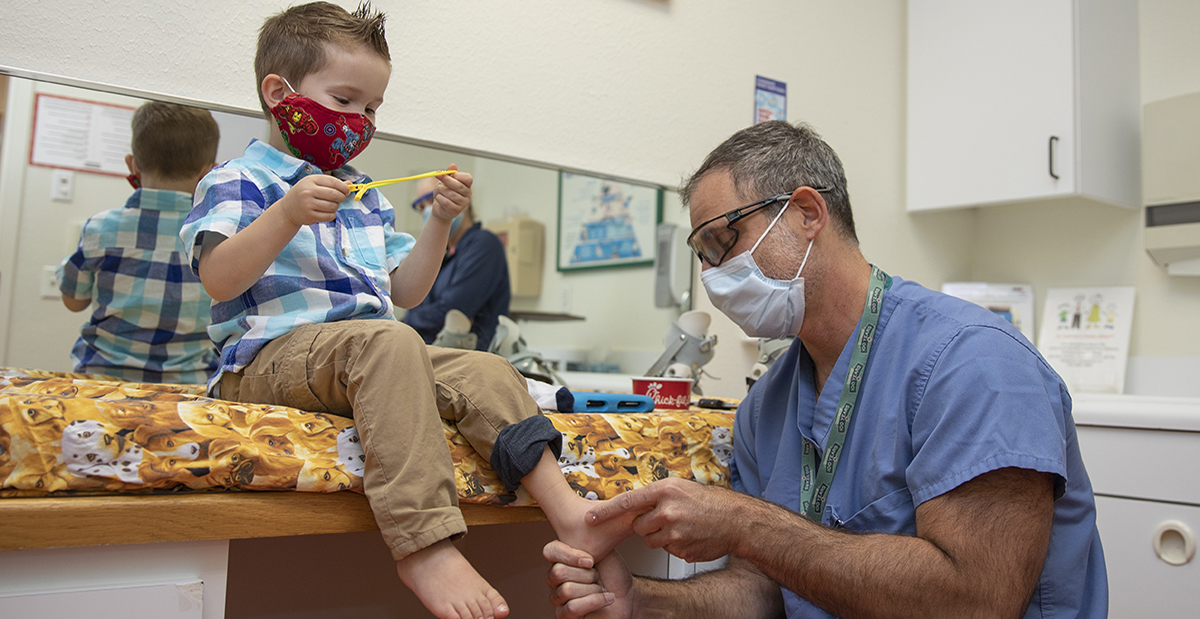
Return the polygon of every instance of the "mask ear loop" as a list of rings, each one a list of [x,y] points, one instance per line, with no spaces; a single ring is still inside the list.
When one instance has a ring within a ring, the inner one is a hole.
[[[790,204],[790,198],[788,201],[772,221],[766,230],[750,250],[750,254],[752,254],[771,230],[776,224]]]
[[[769,225],[767,229],[755,244],[750,251],[751,256],[766,236],[776,224],[790,204],[790,198],[785,205]],[[815,238],[810,241],[801,264],[794,279],[799,277],[806,263],[812,248]]]
[[[278,76],[285,82],[285,85],[291,90],[293,94],[299,94],[290,84],[286,78],[282,76]]]
[[[815,240],[815,236],[814,239],[810,241],[804,257],[795,277],[793,279],[799,278],[800,274],[804,267],[811,251],[813,243]]]

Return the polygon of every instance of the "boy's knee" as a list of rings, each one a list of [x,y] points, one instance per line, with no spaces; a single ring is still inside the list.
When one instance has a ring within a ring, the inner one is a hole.
[[[380,346],[392,349],[410,350],[423,349],[425,345],[421,337],[409,326],[397,321],[387,320],[365,320],[363,328],[365,343],[368,347]]]

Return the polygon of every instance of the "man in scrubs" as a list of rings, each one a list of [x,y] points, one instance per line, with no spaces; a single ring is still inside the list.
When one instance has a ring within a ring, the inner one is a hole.
[[[414,329],[427,344],[433,344],[446,324],[447,311],[458,310],[471,322],[470,332],[476,335],[475,349],[488,351],[499,322],[499,316],[509,314],[511,292],[505,247],[500,239],[474,219],[473,205],[452,221],[446,252],[436,279],[430,291],[422,302],[406,312],[403,321]],[[411,205],[427,220],[432,209],[436,177],[419,181],[418,197]]]
[[[625,494],[588,514],[597,523],[634,512],[633,531],[687,561],[706,561],[729,555],[728,567],[679,582],[633,578],[618,554],[599,561],[556,540],[544,549],[553,566],[548,577],[559,618],[627,618],[661,616],[773,618],[878,617],[1106,617],[1106,575],[1092,490],[1080,456],[1066,386],[1019,331],[982,307],[929,290],[868,263],[859,249],[842,166],[834,151],[808,126],[772,121],[740,131],[714,150],[680,191],[695,227],[688,243],[702,260],[702,281],[714,304],[752,337],[799,336],[792,347],[753,388],[736,413],[732,491],[671,478]]]

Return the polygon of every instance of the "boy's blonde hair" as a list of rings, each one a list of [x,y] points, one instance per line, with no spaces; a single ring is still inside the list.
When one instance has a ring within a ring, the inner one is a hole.
[[[260,30],[255,61],[255,71],[260,102],[264,111],[269,115],[270,111],[262,96],[261,85],[266,76],[273,73],[285,78],[296,87],[306,76],[321,69],[326,63],[326,44],[335,44],[348,49],[364,44],[390,64],[390,55],[384,29],[385,16],[371,7],[369,2],[364,2],[351,14],[338,5],[327,2],[313,2],[308,4],[292,7],[267,19]]]
[[[215,162],[220,135],[218,125],[209,111],[199,108],[162,102],[148,102],[135,111],[132,121],[132,134],[131,147],[135,163],[141,170],[166,179],[186,179],[196,175]]]

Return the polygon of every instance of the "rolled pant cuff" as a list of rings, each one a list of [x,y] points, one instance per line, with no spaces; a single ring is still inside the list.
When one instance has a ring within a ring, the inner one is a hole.
[[[549,447],[555,458],[560,458],[562,451],[562,435],[544,415],[537,415],[505,427],[499,432],[490,460],[490,465],[509,492],[515,491],[520,485],[520,480],[532,471],[540,460],[545,447]]]
[[[465,535],[467,528],[460,512],[457,516],[447,518],[447,521],[430,529],[411,536],[402,537],[384,532],[384,538],[388,545],[394,560],[398,561],[443,539],[457,539]]]

